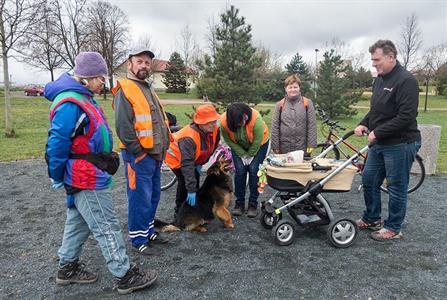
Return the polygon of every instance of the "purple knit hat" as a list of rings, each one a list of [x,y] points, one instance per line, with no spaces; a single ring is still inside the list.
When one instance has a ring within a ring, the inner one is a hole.
[[[97,77],[101,76],[106,77],[108,76],[108,69],[105,61],[103,57],[97,52],[81,52],[76,56],[75,60],[74,75],[83,78],[90,78]]]

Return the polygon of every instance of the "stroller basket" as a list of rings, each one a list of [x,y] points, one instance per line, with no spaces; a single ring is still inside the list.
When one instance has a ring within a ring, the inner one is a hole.
[[[332,159],[322,158],[316,158],[314,160],[297,164],[286,164],[284,167],[268,165],[266,166],[267,180],[268,184],[273,188],[280,191],[297,192],[302,191],[309,181],[318,181],[324,178],[330,174],[336,169],[341,166],[344,161],[336,161]],[[323,191],[328,192],[347,192],[351,190],[353,179],[357,171],[357,167],[349,165],[323,185]],[[319,167],[317,170],[311,165],[316,163]]]

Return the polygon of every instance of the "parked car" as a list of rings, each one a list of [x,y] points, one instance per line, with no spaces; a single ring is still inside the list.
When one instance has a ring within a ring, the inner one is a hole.
[[[44,88],[42,86],[36,85],[29,85],[24,88],[25,97],[26,96],[43,96],[44,92]]]

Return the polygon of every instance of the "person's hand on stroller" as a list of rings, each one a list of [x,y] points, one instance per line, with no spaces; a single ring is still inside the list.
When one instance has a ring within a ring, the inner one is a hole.
[[[188,192],[187,198],[186,200],[188,204],[192,207],[194,207],[196,204],[196,192]]]
[[[367,126],[362,125],[358,125],[354,130],[354,134],[357,136],[361,136],[365,133],[369,131]]]

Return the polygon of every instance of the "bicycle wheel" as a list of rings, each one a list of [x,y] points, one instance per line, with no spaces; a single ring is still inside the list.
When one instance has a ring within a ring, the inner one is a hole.
[[[425,178],[425,167],[423,163],[423,159],[417,154],[414,162],[413,163],[410,173],[408,189],[408,193],[411,193],[418,189],[422,184]],[[381,190],[387,193],[388,193],[388,191],[386,187],[386,182],[381,186]]]
[[[163,162],[160,172],[162,173],[160,174],[161,180],[161,190],[163,191],[169,188],[175,184],[177,180],[175,175],[171,169]]]
[[[317,146],[313,151],[314,156],[316,156],[320,154],[330,146],[330,144],[325,143],[321,143],[317,145]],[[340,153],[338,149],[337,148],[333,148],[332,150],[327,153],[324,157],[325,158],[331,158],[337,160],[341,159],[340,158]]]

